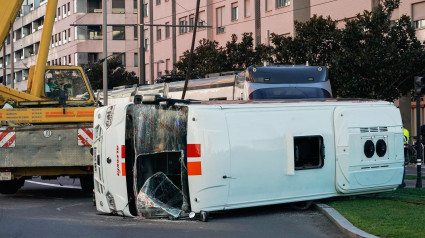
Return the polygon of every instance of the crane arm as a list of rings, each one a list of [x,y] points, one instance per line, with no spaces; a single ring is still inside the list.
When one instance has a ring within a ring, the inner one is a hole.
[[[0,44],[0,50],[2,49],[3,43],[5,40],[15,20],[17,13],[18,13],[23,2],[23,0],[0,0]]]

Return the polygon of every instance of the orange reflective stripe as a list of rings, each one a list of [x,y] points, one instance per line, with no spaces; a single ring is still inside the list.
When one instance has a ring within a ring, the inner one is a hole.
[[[201,175],[202,175],[201,162],[197,161],[199,162],[187,162],[188,176]]]
[[[122,166],[121,170],[122,172],[122,176],[126,176],[126,172],[125,163],[121,163],[123,164],[120,166]]]

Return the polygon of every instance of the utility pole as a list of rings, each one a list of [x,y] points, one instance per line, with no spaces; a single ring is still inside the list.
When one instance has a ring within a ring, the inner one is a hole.
[[[198,22],[199,14],[200,0],[197,0],[196,7],[195,19],[195,23],[193,31],[193,35],[192,39],[191,48],[188,61],[188,67],[186,75],[185,82],[182,94],[182,98],[180,99],[184,99],[185,97],[186,92],[189,78],[190,78],[191,73],[192,69],[192,64],[194,47],[196,38],[196,34]]]
[[[107,4],[107,0],[103,0],[103,23],[102,27],[103,35],[103,56],[104,60],[103,65],[103,100],[104,106],[108,104],[108,89],[107,62]]]
[[[416,188],[422,188],[421,164],[422,162],[422,151],[421,136],[420,129],[421,125],[420,116],[420,108],[421,98],[425,93],[425,77],[416,76],[415,78],[414,76],[414,85],[415,89],[414,94],[416,98],[416,108],[417,136],[416,142],[417,150],[417,175]]]
[[[138,31],[139,45],[139,52],[138,57],[139,65],[139,84],[146,84],[146,78],[145,73],[146,75],[145,68],[145,57],[144,36],[144,0],[139,0],[139,10],[138,8],[139,14],[139,27]]]

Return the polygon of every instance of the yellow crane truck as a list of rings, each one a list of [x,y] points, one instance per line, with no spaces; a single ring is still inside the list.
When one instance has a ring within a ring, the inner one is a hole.
[[[75,178],[80,178],[82,190],[91,191],[93,186],[92,171],[92,157],[90,153],[90,147],[92,143],[92,133],[93,113],[97,105],[89,82],[86,78],[81,67],[71,66],[46,66],[47,59],[57,5],[57,0],[48,0],[45,17],[36,64],[30,68],[26,93],[0,84],[0,120],[1,124],[0,133],[0,193],[7,194],[15,193],[23,185],[26,180],[39,175],[43,179],[54,179],[60,176],[69,176]],[[0,0],[0,44],[4,42],[22,4],[23,0]]]

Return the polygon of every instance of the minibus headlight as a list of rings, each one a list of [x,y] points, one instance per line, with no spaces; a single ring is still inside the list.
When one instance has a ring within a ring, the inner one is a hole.
[[[109,208],[112,212],[116,212],[116,207],[113,195],[108,191],[106,194],[106,196]]]
[[[374,154],[375,150],[375,148],[374,144],[372,140],[367,140],[364,145],[364,154],[365,154],[367,158],[371,158]]]
[[[381,139],[377,141],[376,146],[376,152],[379,157],[383,157],[386,154],[387,148],[386,142],[382,139]]]
[[[113,116],[114,106],[109,106],[106,111],[105,120],[105,127],[108,128],[109,128],[112,123]]]

